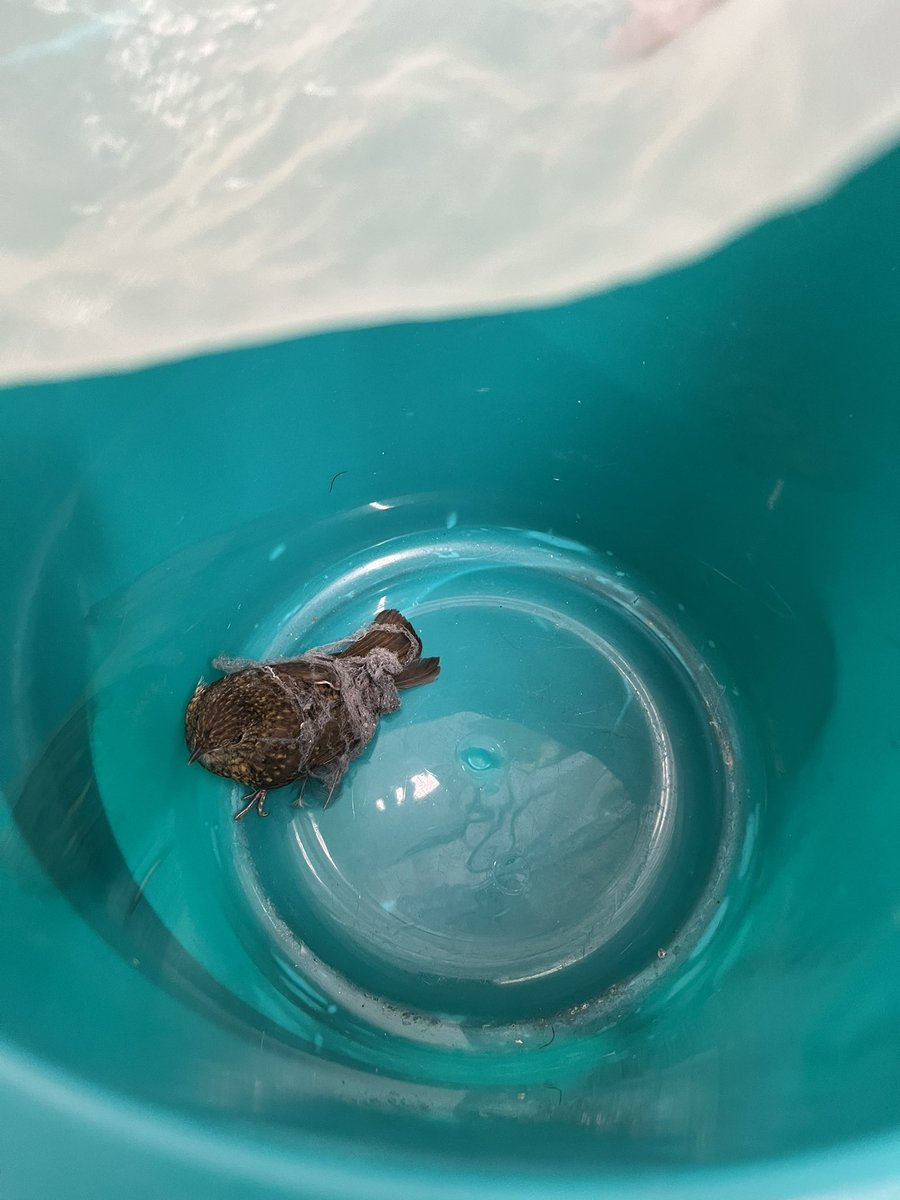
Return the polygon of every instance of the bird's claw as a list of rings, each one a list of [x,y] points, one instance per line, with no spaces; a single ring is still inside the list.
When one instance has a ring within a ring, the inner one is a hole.
[[[255,806],[259,817],[266,817],[271,814],[264,810],[264,804],[266,797],[266,790],[261,789],[248,796],[242,797],[242,800],[247,801],[244,807],[239,810],[234,816],[234,821],[240,821],[247,812],[248,812]]]

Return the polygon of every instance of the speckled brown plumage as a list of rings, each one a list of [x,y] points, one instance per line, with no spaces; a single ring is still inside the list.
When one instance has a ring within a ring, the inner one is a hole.
[[[398,689],[431,682],[439,674],[439,659],[421,659],[422,644],[409,622],[395,609],[379,614],[370,627],[344,648],[311,651],[299,658],[235,665],[221,659],[216,663],[229,672],[208,685],[200,681],[186,709],[185,731],[191,762],[200,761],[205,768],[255,789],[236,819],[255,805],[261,816],[266,792],[311,775],[330,785],[329,801],[352,759],[359,755],[374,735],[380,717],[399,708]]]

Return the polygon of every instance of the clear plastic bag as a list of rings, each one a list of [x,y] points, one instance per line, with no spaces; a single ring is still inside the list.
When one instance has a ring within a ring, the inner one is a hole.
[[[299,5],[282,0],[9,0],[0,35],[0,81],[4,119],[0,161],[0,377],[9,380],[108,369],[203,349],[346,324],[477,311],[567,298],[641,276],[700,253],[769,213],[809,200],[894,139],[900,123],[896,68],[900,15],[896,0],[824,5],[818,0],[495,0],[307,0]]]

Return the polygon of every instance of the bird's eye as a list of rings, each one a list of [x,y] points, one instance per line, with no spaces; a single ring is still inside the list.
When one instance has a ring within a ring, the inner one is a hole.
[[[243,734],[238,734],[230,740],[228,744],[233,745],[238,743],[243,740]]]

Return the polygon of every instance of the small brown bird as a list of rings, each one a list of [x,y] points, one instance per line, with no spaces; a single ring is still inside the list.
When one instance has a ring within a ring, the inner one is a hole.
[[[264,805],[267,791],[313,776],[329,786],[328,805],[351,760],[357,757],[373,737],[380,717],[400,708],[398,690],[432,682],[440,672],[439,658],[422,659],[422,642],[407,619],[398,610],[381,611],[367,629],[342,643],[314,650],[295,658],[252,663],[218,658],[212,665],[227,673],[212,683],[199,682],[186,710],[185,732],[191,763],[199,761],[206,769],[253,788],[235,821],[255,806],[260,816],[266,816]]]

